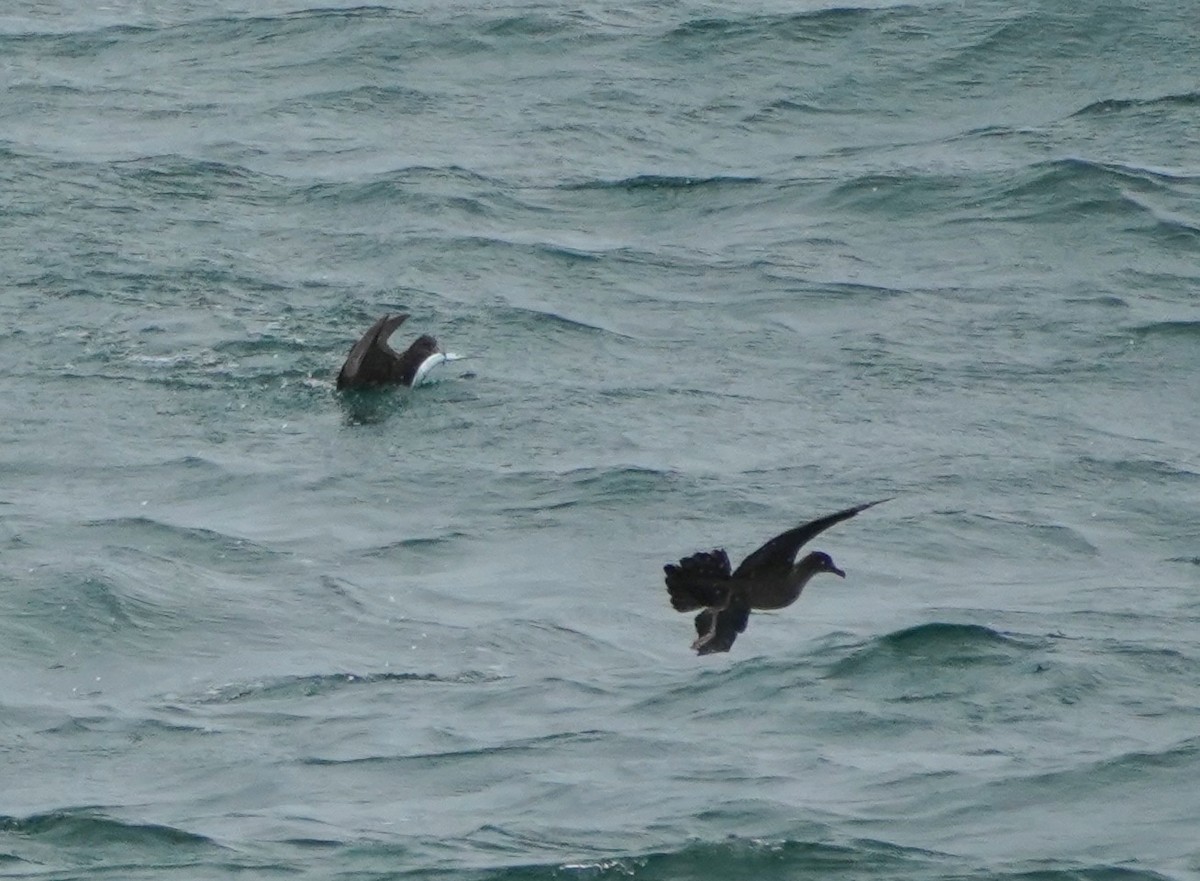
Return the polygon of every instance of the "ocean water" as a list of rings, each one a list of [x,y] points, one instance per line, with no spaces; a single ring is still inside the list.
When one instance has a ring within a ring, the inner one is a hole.
[[[1200,878],[1200,31],[1192,2],[663,2],[346,3],[10,0],[0,15],[0,878],[846,879],[1116,881]],[[793,608],[755,615],[728,655],[694,656],[691,621],[668,606],[662,564],[722,545],[736,561],[774,533],[832,510],[894,495],[816,540],[848,574],[816,579]],[[414,390],[339,396],[332,381],[356,336],[385,311],[412,313],[397,341],[428,332],[469,358]]]

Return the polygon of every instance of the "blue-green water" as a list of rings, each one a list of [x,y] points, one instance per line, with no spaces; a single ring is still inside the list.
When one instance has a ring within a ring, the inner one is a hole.
[[[1200,879],[1200,31],[1192,2],[775,3],[302,5],[298,2],[13,2],[0,15],[0,876],[21,878],[854,879]],[[791,524],[885,494],[897,496],[819,538],[849,577],[817,579],[793,608],[756,615],[729,655],[693,656],[691,621],[668,607],[662,564],[722,544],[735,560]],[[331,382],[353,340],[382,312],[411,311],[401,342],[427,331],[471,358],[414,392],[339,398]]]

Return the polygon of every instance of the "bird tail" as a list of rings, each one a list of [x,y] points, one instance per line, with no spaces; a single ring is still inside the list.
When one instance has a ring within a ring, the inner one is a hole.
[[[680,560],[678,564],[664,565],[665,579],[672,607],[681,613],[698,609],[724,605],[728,595],[728,581],[732,572],[728,557],[724,550],[716,549],[710,552],[699,552]]]

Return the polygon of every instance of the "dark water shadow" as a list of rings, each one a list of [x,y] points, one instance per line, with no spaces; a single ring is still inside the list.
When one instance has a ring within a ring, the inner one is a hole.
[[[377,425],[382,424],[407,406],[411,390],[402,386],[384,387],[336,392],[336,399],[343,416],[343,423],[348,426]]]

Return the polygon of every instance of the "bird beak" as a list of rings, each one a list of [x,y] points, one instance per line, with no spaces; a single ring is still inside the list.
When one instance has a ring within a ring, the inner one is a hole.
[[[835,566],[831,566],[828,571],[844,579],[845,577],[845,572]]]

